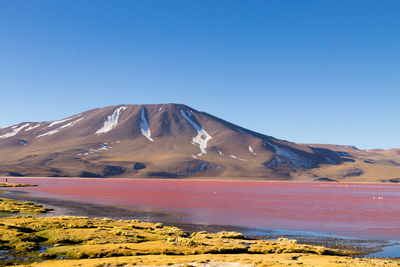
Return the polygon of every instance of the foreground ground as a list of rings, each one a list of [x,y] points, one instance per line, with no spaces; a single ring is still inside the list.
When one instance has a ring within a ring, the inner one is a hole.
[[[156,266],[230,266],[283,266],[327,266],[325,267],[336,266],[400,266],[400,262],[395,260],[368,259],[364,259],[339,256],[329,256],[299,253],[286,253],[282,254],[210,254],[186,256],[153,255],[126,257],[115,257],[99,259],[71,260],[48,261],[31,265],[34,266],[116,266],[141,266],[145,265]]]
[[[249,240],[239,233],[233,232],[222,232],[216,233],[196,232],[189,235],[179,228],[134,220],[91,219],[84,217],[61,216],[57,217],[42,217],[26,215],[24,216],[4,217],[0,219],[0,230],[1,250],[6,252],[1,258],[1,265],[16,264],[30,264],[34,266],[101,266],[146,265],[168,265],[179,264],[193,266],[288,266],[294,265],[311,266],[400,266],[400,261],[396,260],[352,258],[357,252],[299,244],[295,240],[279,239],[275,241]],[[44,213],[49,209],[33,203],[1,199],[0,211],[7,216],[11,213]]]

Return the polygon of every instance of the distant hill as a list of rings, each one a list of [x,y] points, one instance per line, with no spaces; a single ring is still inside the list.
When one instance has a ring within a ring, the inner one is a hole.
[[[61,120],[48,122],[26,122],[0,129],[0,175],[11,176],[94,177],[141,177],[174,178],[200,177],[245,178],[284,180],[317,180],[321,181],[360,180],[388,180],[400,177],[400,150],[380,151],[361,151],[353,147],[328,145],[303,145],[281,140],[249,130],[211,115],[180,104],[154,104],[152,105],[120,105],[90,110]]]

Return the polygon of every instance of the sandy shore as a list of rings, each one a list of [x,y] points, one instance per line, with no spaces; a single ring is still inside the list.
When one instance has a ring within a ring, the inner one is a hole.
[[[330,248],[361,251],[362,255],[367,255],[381,250],[381,248],[392,244],[387,241],[337,238],[328,236],[310,235],[277,234],[271,230],[232,226],[228,225],[211,225],[187,223],[184,219],[184,214],[169,213],[137,208],[112,206],[78,202],[73,201],[47,198],[35,197],[28,193],[20,191],[11,191],[3,196],[7,198],[25,201],[30,201],[47,206],[54,209],[54,210],[42,216],[60,216],[64,215],[75,216],[86,216],[90,218],[99,218],[106,217],[117,220],[122,219],[124,220],[137,219],[150,222],[160,222],[166,225],[176,226],[189,233],[200,231],[206,231],[212,233],[223,231],[234,231],[244,233],[248,238],[263,239],[275,239],[279,237],[284,237],[298,240],[299,243],[324,246]]]

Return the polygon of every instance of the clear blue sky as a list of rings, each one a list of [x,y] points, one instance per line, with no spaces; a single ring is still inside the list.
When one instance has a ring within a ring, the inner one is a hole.
[[[318,0],[314,1],[221,1],[153,0],[133,1],[63,1],[1,0],[0,5],[0,125],[12,125],[24,121],[55,120],[93,108],[119,104],[168,103],[183,103],[253,130],[279,138],[297,142],[327,143],[355,145],[361,148],[383,148],[400,147],[400,1],[349,1]]]

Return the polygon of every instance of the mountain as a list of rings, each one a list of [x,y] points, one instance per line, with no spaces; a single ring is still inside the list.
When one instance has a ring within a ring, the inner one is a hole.
[[[90,110],[61,120],[48,122],[26,122],[0,129],[0,175],[15,176],[98,177],[158,177],[171,178],[204,177],[251,178],[285,180],[342,180],[348,177],[362,177],[366,173],[358,171],[360,162],[359,158],[363,158],[365,166],[388,166],[395,167],[394,173],[400,177],[400,165],[394,159],[400,158],[399,151],[391,153],[385,151],[371,152],[359,151],[355,148],[327,145],[304,145],[281,140],[246,129],[204,112],[200,112],[188,106],[179,104],[154,104],[152,105],[120,105]],[[334,170],[345,173],[339,177]],[[392,174],[388,179],[396,179]]]

